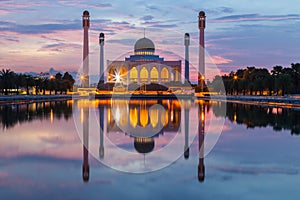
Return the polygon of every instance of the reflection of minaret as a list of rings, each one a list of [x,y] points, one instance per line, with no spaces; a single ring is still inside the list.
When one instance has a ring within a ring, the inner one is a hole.
[[[185,33],[184,41],[185,47],[185,82],[189,82],[189,49],[190,41],[190,37],[188,33]]]
[[[185,138],[184,153],[184,158],[187,159],[189,158],[189,139],[188,141],[189,137],[189,109],[190,111],[189,107],[185,108],[184,109],[184,114],[185,126],[184,124],[185,128]]]
[[[199,107],[199,118],[198,133],[198,137],[199,155],[198,172],[198,180],[201,182],[203,182],[205,178],[205,174],[204,157],[204,143],[205,125],[205,107],[203,103],[202,106],[200,102]]]
[[[89,154],[88,150],[89,146],[89,109],[90,108],[87,107],[83,108],[83,157],[84,163],[83,161],[82,177],[84,182],[88,182],[89,180],[89,165],[88,158]]]
[[[84,32],[83,49],[83,75],[82,86],[85,87],[89,87],[89,60],[88,56],[89,52],[89,43],[88,34],[88,30],[90,26],[90,18],[88,10],[83,12],[82,20]]]
[[[198,85],[201,85],[202,88],[200,89],[203,89],[203,83],[205,75],[205,56],[204,49],[205,51],[204,36],[204,31],[206,24],[206,19],[205,12],[201,11],[200,13],[199,11],[198,22],[198,27],[200,31],[199,34],[199,66],[198,81]]]
[[[100,132],[100,139],[99,154],[99,158],[102,159],[104,158],[104,143],[103,145],[104,141],[103,137],[104,127],[104,107],[99,105],[99,116]]]
[[[104,83],[104,33],[100,33],[99,36],[100,53],[100,83]]]

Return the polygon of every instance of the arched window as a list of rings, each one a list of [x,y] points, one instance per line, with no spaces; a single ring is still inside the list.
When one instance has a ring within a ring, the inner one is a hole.
[[[161,81],[164,82],[168,82],[169,77],[169,73],[167,68],[165,66],[161,71]]]
[[[122,67],[121,68],[119,74],[120,74],[121,80],[124,84],[124,81],[126,84],[127,80],[127,70],[124,66]]]
[[[116,68],[113,66],[111,66],[109,70],[108,76],[107,80],[110,81],[114,81],[114,79],[116,72]]]
[[[151,82],[158,82],[158,71],[156,67],[154,67],[151,69],[150,76]]]
[[[136,67],[133,67],[130,71],[130,82],[138,82],[138,72]]]
[[[141,71],[140,72],[140,81],[141,83],[145,83],[148,82],[148,69],[147,71],[146,67],[142,67]]]

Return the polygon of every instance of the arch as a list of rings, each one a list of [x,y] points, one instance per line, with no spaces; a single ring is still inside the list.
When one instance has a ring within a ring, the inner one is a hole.
[[[130,71],[130,82],[138,82],[138,71],[136,67],[132,67],[132,69]]]
[[[109,70],[108,76],[107,80],[110,81],[114,81],[114,77],[116,73],[116,68],[113,66],[111,66]]]
[[[127,81],[127,69],[123,66],[122,66],[119,72],[120,78],[121,76],[121,81],[126,83]]]
[[[150,76],[151,82],[158,82],[158,71],[156,67],[153,67],[150,72]]]
[[[143,83],[147,83],[148,81],[148,71],[146,67],[144,66],[143,66],[140,72],[140,81]]]
[[[161,81],[164,82],[168,82],[169,78],[169,72],[167,68],[165,67],[163,67],[161,71]]]

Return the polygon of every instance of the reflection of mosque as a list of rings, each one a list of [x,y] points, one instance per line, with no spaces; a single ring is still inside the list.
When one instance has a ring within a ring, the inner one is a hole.
[[[103,159],[105,154],[104,147],[104,135],[110,133],[119,132],[123,132],[127,135],[134,138],[134,147],[137,152],[143,154],[151,153],[154,149],[155,145],[155,138],[167,133],[180,131],[181,115],[182,110],[181,105],[178,101],[164,100],[159,102],[157,101],[124,101],[116,102],[115,108],[107,107],[103,104],[98,106],[99,112],[100,131],[99,154],[100,159]],[[199,151],[198,174],[198,179],[200,182],[204,181],[205,176],[204,157],[204,140],[205,118],[205,104],[199,104],[198,113],[199,120],[198,121],[198,147]],[[86,183],[89,179],[88,144],[89,131],[88,128],[88,122],[89,112],[88,108],[84,108],[83,115],[85,120],[83,122],[83,140],[84,144],[83,149],[83,179]],[[188,144],[189,132],[189,118],[190,106],[184,106],[185,142],[183,154],[185,159],[189,159],[189,148]],[[155,134],[150,135],[145,130],[149,129],[155,130],[157,128],[161,131],[157,132],[154,131]],[[137,130],[139,131],[128,133],[124,132],[124,128],[131,130],[132,131]],[[104,122],[108,122],[106,126],[104,126]],[[156,105],[161,105],[157,107]]]
[[[180,103],[176,101],[163,100],[159,102],[155,100],[151,101],[141,100],[143,101],[120,101],[116,100],[115,105],[113,109],[107,107],[107,132],[110,133],[123,132],[131,137],[134,137],[134,146],[137,152],[142,153],[150,153],[154,149],[155,145],[154,138],[160,135],[166,134],[170,132],[178,132],[179,130],[181,118],[181,110]]]

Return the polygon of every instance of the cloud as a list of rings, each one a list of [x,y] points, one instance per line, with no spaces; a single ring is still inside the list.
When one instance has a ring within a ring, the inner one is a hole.
[[[18,38],[18,37],[10,35],[4,34],[0,34],[0,38],[6,41],[10,42],[19,43],[20,41]]]
[[[112,40],[108,40],[107,42],[110,43],[115,43],[124,45],[129,46],[133,46],[133,44],[134,44],[136,40],[134,39],[116,39]]]
[[[279,15],[269,15],[251,14],[244,14],[240,15],[231,15],[218,18],[209,21],[212,22],[216,22],[220,23],[225,22],[233,22],[250,21],[276,21],[291,20],[300,19],[300,15],[298,14]]]
[[[109,8],[113,7],[111,3],[102,3],[88,4],[88,3],[84,1],[80,1],[66,0],[60,0],[59,3],[63,5],[78,7],[93,8]]]
[[[149,27],[158,28],[174,28],[178,26],[175,24],[154,24],[156,25],[152,25]]]
[[[57,31],[64,30],[77,30],[81,29],[81,25],[79,22],[79,21],[68,23],[51,23],[32,25],[23,25],[12,22],[0,21],[0,31],[9,31],[17,33],[26,34],[38,34],[49,33],[53,33]]]
[[[142,17],[141,16],[140,20],[149,21],[151,21],[154,17],[151,15],[147,15]]]
[[[88,5],[88,7],[99,8],[108,8],[112,7],[112,4],[108,3],[96,3],[98,4]]]
[[[64,42],[65,40],[60,39],[56,38],[52,38],[44,35],[41,35],[41,38],[52,41],[59,42]]]
[[[249,174],[264,174],[268,173],[273,174],[283,174],[292,175],[296,175],[300,172],[297,170],[293,169],[275,168],[262,168],[248,167],[244,167],[226,166],[218,167],[220,166],[216,167],[211,167],[213,168],[222,171],[230,173],[234,173]]]
[[[193,11],[197,12],[197,13],[202,10],[206,11],[205,12],[210,14],[211,15],[218,15],[226,13],[225,14],[233,13],[234,11],[234,9],[229,7],[226,7],[222,6],[224,7],[220,7],[209,9],[202,9],[204,8],[198,9],[193,9]]]
[[[232,62],[232,60],[230,59],[224,58],[220,56],[213,56],[212,55],[211,60],[213,63],[218,65],[223,64],[227,64]]]
[[[173,28],[177,27],[177,24],[165,24],[165,22],[159,21],[147,21],[141,24],[144,25],[145,25],[149,27],[158,28]]]
[[[36,7],[45,5],[41,2],[36,2],[18,3],[14,1],[9,1],[1,0],[0,3],[0,14],[4,15],[5,14],[14,13],[18,13],[26,11],[34,11]]]
[[[59,52],[68,51],[74,49],[81,48],[81,45],[77,44],[67,43],[54,43],[56,44],[51,44],[42,46],[38,51],[50,51]]]

